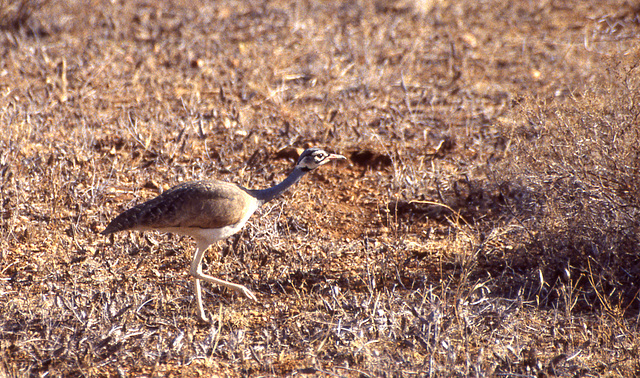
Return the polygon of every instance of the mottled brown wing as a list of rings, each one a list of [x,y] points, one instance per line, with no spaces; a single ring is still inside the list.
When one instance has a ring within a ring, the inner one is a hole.
[[[217,181],[202,180],[179,185],[148,201],[125,211],[112,220],[102,234],[109,234],[120,231],[177,228],[218,228],[234,224],[240,221],[253,200],[246,191],[234,184]]]

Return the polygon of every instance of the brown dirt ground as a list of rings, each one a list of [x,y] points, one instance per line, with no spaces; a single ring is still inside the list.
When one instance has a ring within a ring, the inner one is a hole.
[[[637,312],[614,313],[572,306],[580,293],[570,284],[553,283],[554,300],[542,291],[548,267],[526,253],[517,219],[501,205],[501,193],[488,184],[495,180],[493,166],[509,159],[509,131],[520,122],[521,103],[531,98],[557,103],[599,81],[617,61],[627,59],[640,40],[640,10],[628,2],[423,0],[390,2],[278,1],[34,1],[26,1],[28,18],[0,24],[0,376],[296,376],[630,376],[639,373]],[[318,146],[350,156],[349,162],[329,165],[309,174],[292,190],[259,211],[241,233],[211,249],[205,261],[204,272],[248,286],[258,294],[258,304],[206,283],[205,300],[212,323],[199,322],[188,267],[194,246],[189,238],[153,233],[124,233],[105,238],[98,234],[115,214],[182,181],[211,177],[261,189],[283,179],[294,162],[282,148]],[[16,16],[10,0],[0,3],[5,19]]]

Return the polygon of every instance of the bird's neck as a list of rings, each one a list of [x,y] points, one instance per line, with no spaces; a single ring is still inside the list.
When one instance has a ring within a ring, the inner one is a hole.
[[[261,190],[250,190],[251,194],[255,196],[258,201],[262,204],[268,202],[282,194],[286,189],[298,182],[303,175],[308,172],[296,167],[295,167],[293,171],[288,175],[286,179],[281,182],[273,187]]]

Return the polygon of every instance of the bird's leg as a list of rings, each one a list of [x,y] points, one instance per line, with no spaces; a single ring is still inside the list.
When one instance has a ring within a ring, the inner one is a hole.
[[[196,295],[200,316],[204,321],[208,321],[203,308],[201,296],[201,289],[200,280],[204,280],[208,282],[222,286],[235,291],[257,302],[256,296],[247,288],[241,285],[229,282],[204,274],[202,271],[201,263],[205,252],[209,245],[209,243],[198,241],[195,254],[190,267],[190,273],[194,278]]]
[[[202,302],[201,293],[201,286],[200,279],[196,278],[194,278],[195,289],[200,318],[205,322],[209,321],[205,313]]]

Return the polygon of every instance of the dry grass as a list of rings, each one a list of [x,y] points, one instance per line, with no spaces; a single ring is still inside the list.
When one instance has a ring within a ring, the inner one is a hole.
[[[521,236],[525,238],[530,237],[526,251],[537,255],[546,280],[553,284],[559,276],[566,281],[571,276],[582,292],[575,305],[592,312],[594,305],[610,312],[637,312],[639,308],[636,298],[639,292],[640,262],[637,252],[638,234],[640,159],[637,143],[640,137],[637,125],[640,120],[637,63],[637,53],[620,60],[611,59],[609,71],[594,79],[586,89],[578,88],[565,99],[527,100],[519,109],[520,119],[512,134],[514,159],[501,167],[502,187],[508,206],[519,214],[525,226]]]
[[[631,376],[639,374],[638,171],[638,70],[639,10],[622,1],[479,2],[442,0],[407,2],[167,2],[41,2],[2,27],[0,75],[0,376],[192,376],[196,375],[439,376]],[[258,188],[281,180],[293,163],[275,152],[288,146],[318,145],[351,156],[351,164],[324,167],[308,176],[290,193],[262,209],[242,232],[208,253],[204,271],[254,289],[261,301],[255,304],[215,286],[205,285],[205,302],[213,322],[199,323],[188,271],[193,245],[188,238],[152,233],[119,234],[107,239],[97,234],[116,213],[184,180],[214,177]],[[0,2],[0,14],[13,11],[12,2]]]

